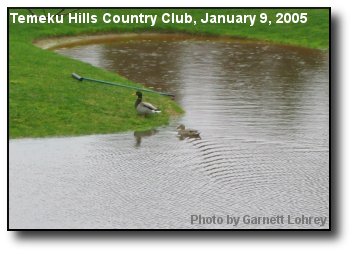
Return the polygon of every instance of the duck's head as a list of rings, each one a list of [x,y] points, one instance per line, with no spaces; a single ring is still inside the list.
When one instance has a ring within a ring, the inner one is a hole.
[[[142,93],[140,91],[136,91],[135,95],[139,98],[142,98]]]
[[[175,129],[180,130],[185,130],[185,125],[181,124]]]

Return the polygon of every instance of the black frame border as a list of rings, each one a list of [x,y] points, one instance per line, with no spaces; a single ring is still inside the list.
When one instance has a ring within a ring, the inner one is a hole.
[[[222,232],[248,231],[257,232],[265,231],[270,232],[279,232],[283,231],[290,232],[323,232],[321,231],[331,232],[333,228],[332,225],[333,220],[332,201],[332,182],[333,178],[332,171],[332,147],[331,129],[332,125],[332,119],[331,115],[333,110],[331,99],[333,94],[331,89],[333,76],[332,75],[332,66],[331,62],[333,58],[332,53],[332,24],[331,20],[332,16],[332,12],[331,7],[81,7],[59,7],[7,7],[7,231],[25,232],[32,231],[53,231],[57,232],[62,231],[70,231],[75,232],[94,231],[98,232],[111,231],[119,232],[128,231],[142,232],[147,231],[170,231],[174,232],[178,231],[199,232],[213,232],[217,231]],[[158,229],[154,228],[148,229],[69,229],[14,229],[9,227],[9,149],[9,143],[10,139],[9,130],[9,87],[10,89],[9,82],[10,82],[9,75],[9,49],[9,27],[10,29],[9,14],[11,9],[60,9],[58,8],[75,9],[172,9],[180,9],[184,10],[193,9],[266,9],[324,9],[328,10],[329,20],[329,39],[328,37],[329,46],[328,50],[329,54],[329,130],[329,229],[237,229],[239,228],[231,229]]]

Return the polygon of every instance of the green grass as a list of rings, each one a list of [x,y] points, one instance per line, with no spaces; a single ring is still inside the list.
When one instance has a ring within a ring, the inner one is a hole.
[[[154,27],[144,24],[137,24],[125,25],[96,23],[96,24],[14,24],[10,21],[9,30],[9,100],[10,138],[73,135],[78,135],[100,133],[111,133],[132,130],[141,130],[167,124],[171,115],[179,115],[184,111],[174,102],[167,98],[151,94],[145,94],[147,100],[153,101],[163,110],[162,114],[146,118],[137,116],[133,104],[135,97],[131,96],[132,90],[123,89],[86,82],[80,83],[69,76],[74,71],[81,75],[114,82],[123,82],[129,84],[138,85],[118,75],[37,47],[31,43],[35,40],[41,38],[68,35],[116,32],[153,32],[157,31],[170,32],[186,32],[194,34],[223,35],[255,39],[319,49],[328,49],[328,10],[286,10],[283,12],[308,12],[308,23],[299,25],[290,24],[274,25],[270,26],[257,23],[253,28],[246,25],[226,25],[200,24],[196,26],[189,24],[183,24],[173,25],[160,22]],[[80,10],[96,14],[99,18],[105,11],[114,14],[130,14],[143,12],[150,14],[160,14],[166,12],[183,13],[187,11],[196,19],[203,17],[205,12],[224,14],[258,14],[266,11],[270,17],[274,17],[276,12],[282,12],[282,10],[236,10],[152,10],[111,10]],[[28,14],[27,10],[10,10],[10,12],[18,12],[22,14]]]

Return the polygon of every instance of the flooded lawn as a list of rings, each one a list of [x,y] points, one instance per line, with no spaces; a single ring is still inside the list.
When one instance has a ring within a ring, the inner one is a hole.
[[[184,116],[171,122],[168,126],[144,132],[130,132],[119,134],[61,138],[11,140],[10,145],[9,195],[10,199],[10,228],[261,228],[321,228],[314,224],[274,224],[262,225],[240,223],[237,227],[225,224],[191,224],[191,215],[212,216],[297,216],[329,216],[329,65],[328,52],[239,40],[163,35],[159,37],[145,36],[98,42],[94,44],[84,44],[55,50],[61,54],[116,72],[132,80],[176,95],[176,99],[187,112]],[[176,128],[180,123],[199,131],[201,139],[178,138]],[[132,108],[136,98],[132,96]],[[328,228],[328,220],[322,228]]]

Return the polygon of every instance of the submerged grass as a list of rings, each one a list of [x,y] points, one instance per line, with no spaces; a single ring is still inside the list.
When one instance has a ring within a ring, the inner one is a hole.
[[[68,35],[121,32],[186,32],[194,34],[223,35],[264,40],[280,43],[320,49],[328,49],[328,10],[275,10],[239,9],[230,10],[194,9],[190,10],[144,9],[96,10],[80,10],[80,12],[86,12],[101,16],[106,12],[114,14],[136,14],[143,13],[160,15],[165,12],[180,14],[188,12],[197,20],[205,15],[205,11],[211,14],[258,14],[265,11],[269,17],[275,17],[276,12],[308,12],[308,24],[275,24],[271,26],[257,23],[253,28],[245,25],[216,24],[199,24],[195,26],[191,24],[164,24],[158,20],[156,27],[152,27],[148,24],[135,24],[125,25],[97,23],[93,24],[13,24],[10,19],[9,26],[9,129],[11,138],[93,134],[98,133],[110,133],[131,130],[142,130],[167,124],[171,115],[177,115],[183,113],[182,109],[174,102],[168,98],[152,94],[143,94],[146,99],[155,103],[162,109],[162,114],[146,118],[137,116],[133,105],[135,98],[130,90],[87,82],[81,83],[71,78],[70,73],[76,72],[83,76],[134,85],[136,84],[118,75],[82,62],[65,57],[53,52],[40,49],[33,45],[33,41],[40,38]],[[28,10],[19,10],[11,9],[10,12],[17,12],[21,14],[28,14]]]

